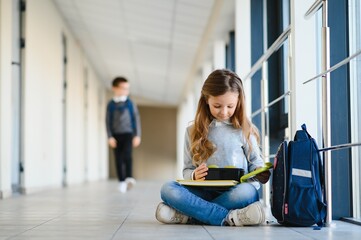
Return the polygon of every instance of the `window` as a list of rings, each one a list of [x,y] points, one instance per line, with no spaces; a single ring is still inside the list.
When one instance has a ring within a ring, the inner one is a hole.
[[[361,96],[357,93],[361,93],[361,56],[358,56],[350,62],[350,97],[351,119],[351,142],[361,142]],[[361,49],[361,4],[359,0],[350,0],[349,3],[349,48],[350,56]],[[361,220],[361,187],[360,183],[361,175],[361,147],[354,147],[352,150],[352,171],[353,211],[353,217]]]

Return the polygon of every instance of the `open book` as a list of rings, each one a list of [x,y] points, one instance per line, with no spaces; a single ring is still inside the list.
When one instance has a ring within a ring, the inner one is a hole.
[[[247,174],[243,175],[240,179],[240,181],[230,180],[176,180],[181,184],[187,186],[212,187],[229,187],[234,186],[240,183],[246,182],[248,179],[252,178],[258,174],[267,171],[273,167],[272,163],[268,162],[266,162],[264,167],[255,170]]]

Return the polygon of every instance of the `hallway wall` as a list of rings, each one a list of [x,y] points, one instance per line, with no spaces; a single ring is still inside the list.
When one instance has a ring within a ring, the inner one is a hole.
[[[24,125],[24,172],[23,187],[26,189],[57,185],[61,187],[62,170],[62,110],[61,106],[62,96],[62,48],[61,39],[62,25],[60,17],[56,13],[54,7],[46,1],[29,1],[27,4],[26,17],[26,34],[25,62],[24,81],[25,85],[24,90],[24,117],[23,121]],[[47,179],[46,183],[43,179]]]
[[[1,0],[0,3],[0,199],[11,195],[11,154],[11,145],[12,139],[11,132],[12,124],[11,113],[12,107],[11,84],[12,86],[11,76],[12,72],[11,63],[12,60],[11,51],[12,19],[12,4],[8,1]]]
[[[26,20],[25,86],[24,145],[24,165],[25,169],[24,180],[24,187],[29,188],[61,185],[62,181],[63,140],[62,119],[63,71],[62,34],[66,35],[67,43],[68,67],[67,71],[66,132],[66,151],[67,173],[66,180],[69,184],[82,182],[86,180],[93,180],[106,178],[107,161],[105,160],[107,156],[104,145],[106,144],[104,127],[100,127],[100,121],[103,122],[105,105],[104,94],[98,94],[105,91],[105,86],[99,79],[64,23],[64,22],[51,1],[27,1]],[[87,89],[85,93],[85,81],[87,81]],[[87,101],[87,108],[84,107]],[[103,141],[98,141],[99,137]]]
[[[134,152],[134,163],[133,169],[135,178],[147,180],[171,180],[176,178],[176,115],[177,111],[176,108],[169,108],[147,107],[140,106],[139,109],[141,115],[142,127],[142,143]]]
[[[177,178],[176,157],[176,123],[177,109],[170,107],[160,107],[138,106],[141,118],[142,132],[142,143],[138,148],[134,149],[133,156],[133,174],[136,179],[143,180],[171,180]],[[115,170],[113,152],[110,152],[111,156],[110,161],[110,178],[116,178],[116,174]]]
[[[25,42],[23,76],[23,97],[22,139],[23,147],[22,158],[24,169],[21,179],[21,187],[24,192],[32,192],[47,188],[61,187],[64,181],[66,185],[108,178],[108,156],[106,136],[104,125],[106,100],[105,95],[106,89],[104,83],[98,76],[91,64],[68,28],[52,1],[44,0],[26,1],[25,22]],[[0,150],[2,154],[0,160],[0,198],[11,195],[11,163],[14,157],[11,153],[14,148],[12,144],[12,130],[17,119],[12,119],[12,115],[4,112],[13,108],[11,89],[15,86],[12,82],[11,63],[13,57],[9,51],[0,51],[1,67],[1,100],[1,116],[0,129],[2,134],[0,138]],[[1,11],[7,13],[1,17],[1,26],[10,26],[1,30],[1,49],[11,49],[13,44],[18,44],[19,39],[12,39],[11,25],[12,21],[11,7],[17,1],[7,1],[1,0]],[[67,79],[65,108],[67,112],[63,112],[64,77],[62,36],[66,36],[67,62],[66,79]],[[63,174],[63,162],[65,158],[66,164],[66,175]],[[66,115],[64,131],[63,116]]]

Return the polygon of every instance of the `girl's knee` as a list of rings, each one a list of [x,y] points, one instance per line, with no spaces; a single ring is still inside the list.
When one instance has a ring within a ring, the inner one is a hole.
[[[237,187],[236,188],[232,190],[231,197],[234,202],[237,202],[244,206],[244,207],[250,204],[259,200],[259,195],[257,190],[252,184],[248,183],[244,183],[237,185]]]
[[[248,196],[257,197],[258,197],[258,192],[255,186],[250,183],[244,183],[237,185],[237,191],[239,191],[239,192],[244,194]]]
[[[174,181],[171,181],[164,183],[163,186],[162,185],[160,193],[161,193],[161,198],[164,202],[168,203],[175,200],[175,199],[179,197],[180,194],[178,193],[179,183],[178,183]]]

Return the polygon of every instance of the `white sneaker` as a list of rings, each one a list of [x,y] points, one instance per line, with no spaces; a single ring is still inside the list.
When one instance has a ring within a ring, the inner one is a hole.
[[[231,226],[240,226],[253,225],[257,225],[263,223],[265,220],[265,215],[264,210],[262,205],[259,201],[254,203],[253,203],[246,207],[245,208],[233,210],[227,215],[226,220]]]
[[[125,193],[127,190],[127,183],[125,181],[121,181],[120,183],[119,181],[119,185],[118,188],[121,193]]]
[[[136,180],[133,178],[131,177],[129,177],[125,179],[125,181],[127,185],[127,190],[129,190],[135,186],[136,184]]]
[[[188,216],[184,215],[172,208],[165,204],[166,203],[161,202],[158,206],[156,210],[156,214],[155,215],[157,220],[160,222],[168,224],[183,224],[187,223],[188,219]]]

